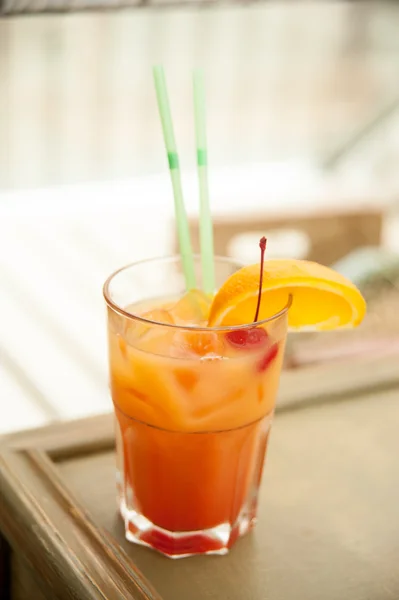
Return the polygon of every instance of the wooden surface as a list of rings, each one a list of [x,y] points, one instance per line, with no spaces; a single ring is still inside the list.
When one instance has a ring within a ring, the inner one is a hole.
[[[339,377],[336,364],[328,369],[310,368],[283,378],[280,410],[275,419],[262,489],[259,524],[253,533],[239,541],[227,557],[202,557],[172,561],[148,550],[134,546],[125,541],[122,524],[116,510],[112,416],[104,416],[3,439],[0,445],[0,530],[12,548],[9,573],[11,584],[6,600],[71,599],[132,600],[243,600],[397,600],[399,596],[399,474],[397,459],[399,452],[398,424],[399,420],[399,359],[398,355],[389,361],[359,362],[342,369]],[[364,371],[367,390],[360,375]]]
[[[40,579],[37,574],[32,569],[28,567],[25,561],[21,555],[15,554],[14,553],[11,565],[11,575],[12,585],[10,592],[12,600],[49,600],[48,592],[40,586]]]
[[[123,527],[116,512],[114,488],[114,457],[113,452],[68,461],[60,465],[60,470],[69,487],[88,510],[97,525],[104,527],[121,542],[124,549],[165,600],[218,600],[222,598],[233,600],[251,599],[256,600],[337,600],[344,597],[353,600],[397,600],[399,596],[399,526],[398,513],[399,489],[397,425],[399,421],[398,389],[360,399],[345,406],[334,404],[276,418],[262,489],[262,499],[259,523],[253,534],[239,541],[230,554],[224,559],[210,557],[171,562],[150,551],[132,546],[123,540]],[[101,486],[97,477],[101,471]]]

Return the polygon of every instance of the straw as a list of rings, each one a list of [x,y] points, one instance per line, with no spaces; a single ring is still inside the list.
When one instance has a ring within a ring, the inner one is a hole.
[[[153,73],[158,105],[162,125],[163,133],[167,154],[174,197],[174,202],[178,236],[186,287],[187,290],[194,289],[196,285],[193,256],[188,221],[184,203],[179,165],[179,159],[177,151],[170,108],[164,72],[162,65],[153,67]]]
[[[206,119],[205,98],[204,79],[202,71],[194,69],[193,79],[195,122],[197,153],[197,164],[199,185],[200,205],[200,237],[201,259],[203,288],[205,293],[212,294],[215,292],[215,285],[213,235],[212,221],[210,209],[207,160]]]

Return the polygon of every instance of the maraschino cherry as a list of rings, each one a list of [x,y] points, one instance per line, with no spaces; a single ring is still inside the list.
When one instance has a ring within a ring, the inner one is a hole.
[[[226,338],[229,343],[237,349],[248,350],[254,350],[259,349],[266,345],[269,337],[263,328],[252,327],[247,329],[239,329],[230,331],[226,334]],[[262,237],[259,244],[261,255],[259,283],[259,287],[257,303],[254,319],[255,324],[258,319],[262,295],[263,276],[264,266],[264,258],[267,241],[265,237]],[[273,344],[268,349],[266,353],[259,362],[258,367],[258,371],[264,371],[268,366],[276,357],[278,353],[278,344]]]
[[[251,328],[247,329],[238,329],[227,333],[226,336],[227,339],[230,344],[235,347],[245,349],[254,349],[254,350],[263,346],[268,336],[266,332],[261,328]]]

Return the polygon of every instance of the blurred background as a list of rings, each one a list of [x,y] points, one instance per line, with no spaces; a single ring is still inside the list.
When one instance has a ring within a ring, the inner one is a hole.
[[[257,258],[257,241],[262,233],[269,237],[269,255],[314,259],[337,267],[360,285],[370,300],[370,316],[355,338],[335,333],[331,347],[336,361],[349,353],[390,352],[398,349],[399,253],[399,4],[395,2],[269,2],[222,4],[217,2],[168,4],[158,1],[129,9],[55,14],[13,15],[5,3],[0,29],[0,433],[108,410],[105,316],[100,286],[108,274],[120,265],[145,257],[175,252],[176,248],[172,198],[150,67],[157,62],[165,65],[184,178],[184,189],[193,235],[196,241],[197,204],[191,80],[191,67],[200,66],[206,73],[211,195],[217,250],[247,262]],[[322,360],[326,340],[306,335],[289,340],[287,369]]]

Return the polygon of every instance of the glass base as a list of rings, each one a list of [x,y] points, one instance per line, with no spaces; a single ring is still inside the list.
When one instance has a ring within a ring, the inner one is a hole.
[[[124,499],[120,499],[120,511],[125,523],[125,535],[127,540],[133,543],[151,548],[170,558],[177,559],[201,554],[212,555],[225,555],[238,538],[242,536],[252,529],[256,523],[256,506],[242,512],[234,524],[224,523],[209,529],[198,531],[173,532],[155,525],[144,516],[133,510],[127,509]]]

